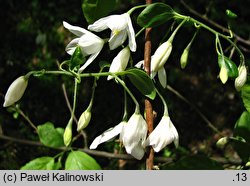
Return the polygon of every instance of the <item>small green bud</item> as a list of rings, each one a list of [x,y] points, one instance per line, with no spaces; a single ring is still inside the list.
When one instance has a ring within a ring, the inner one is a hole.
[[[84,111],[81,115],[79,119],[77,127],[77,131],[79,131],[87,127],[91,119],[91,114],[90,109],[89,111],[88,109]]]
[[[236,14],[230,10],[228,8],[226,11],[226,15],[230,18],[237,18],[238,17],[237,14]]]
[[[21,76],[15,80],[10,86],[7,91],[6,95],[5,96],[5,100],[3,106],[3,107],[7,107],[12,105],[16,102],[20,100],[24,93],[27,87],[28,83],[28,79],[24,76]]]
[[[70,143],[72,139],[72,121],[74,120],[70,119],[69,122],[66,127],[64,133],[63,137],[65,146],[69,146]]]
[[[186,66],[188,61],[189,49],[185,48],[181,56],[180,61],[181,67],[183,70]]]
[[[242,87],[243,87],[247,80],[247,70],[245,65],[241,65],[238,69],[239,73],[238,77],[235,79],[235,87],[237,91],[240,91]]]

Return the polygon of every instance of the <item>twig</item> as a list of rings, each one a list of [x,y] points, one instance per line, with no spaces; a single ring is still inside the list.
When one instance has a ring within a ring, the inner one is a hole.
[[[150,34],[152,30],[152,28],[147,28],[145,31],[145,39],[144,58],[144,69],[150,77],[151,71],[150,67],[151,65],[151,39]],[[148,127],[148,136],[153,130],[153,120],[154,122],[153,115],[153,110],[152,105],[150,100],[146,98],[145,101],[145,106],[146,120]],[[152,170],[154,165],[154,152],[152,147],[149,147],[149,153],[146,160],[146,169],[148,170]],[[146,0],[146,4],[151,4],[152,2],[152,0]]]
[[[250,40],[243,39],[243,38],[238,35],[227,28],[222,26],[214,21],[210,19],[206,16],[201,14],[195,10],[193,9],[187,4],[182,0],[180,0],[181,4],[193,14],[202,19],[206,21],[212,25],[218,28],[219,30],[220,28],[223,32],[232,33],[236,40],[246,45],[250,46]]]
[[[35,131],[37,131],[37,128],[34,123],[30,120],[28,116],[24,114],[24,113],[20,108],[16,108],[18,113],[24,118]]]
[[[214,126],[202,112],[193,104],[182,95],[176,90],[170,86],[168,85],[167,84],[167,89],[169,90],[182,100],[193,108],[200,116],[207,124],[208,126],[209,127],[215,132],[221,135],[222,136],[223,136],[221,132]]]
[[[125,154],[116,154],[103,151],[92,150],[85,148],[77,148],[71,147],[74,149],[78,149],[76,150],[82,151],[91,155],[96,156],[108,158],[117,159],[131,160],[135,160],[131,155]],[[8,136],[0,134],[0,139],[22,144],[26,145],[37,146],[41,146],[57,150],[61,150],[65,151],[70,149],[67,147],[60,147],[56,148],[54,147],[50,147],[46,146],[39,142],[35,141],[21,139]],[[172,158],[158,157],[155,160],[158,162],[166,162],[172,161]]]

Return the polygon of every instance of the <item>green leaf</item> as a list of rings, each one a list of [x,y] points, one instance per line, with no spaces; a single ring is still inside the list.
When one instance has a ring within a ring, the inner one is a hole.
[[[234,129],[234,136],[238,136],[243,138],[248,142],[250,142],[250,113],[248,111],[244,111],[236,123]]]
[[[87,154],[81,151],[71,151],[68,156],[65,163],[65,169],[68,170],[99,170],[101,169],[100,165],[96,162],[96,160]]]
[[[154,27],[163,24],[171,19],[175,16],[175,13],[173,9],[169,6],[163,3],[155,3],[148,6],[141,12],[137,18],[137,23],[142,27],[146,27],[144,28],[150,27]]]
[[[156,95],[155,87],[152,80],[147,74],[145,71],[135,68],[133,68],[126,71],[125,72],[126,75],[135,87],[144,95],[150,98],[150,99],[154,99]]]
[[[114,11],[116,4],[117,6],[118,1],[114,0],[109,0],[107,3],[107,0],[83,0],[82,3],[82,8],[84,16],[88,23],[90,24],[102,17],[107,16],[110,12]]]
[[[54,128],[54,125],[50,122],[46,122],[46,123],[37,127],[38,131],[38,133],[41,143],[47,146],[52,147],[60,147],[64,146],[63,137],[64,129],[60,128]]]
[[[241,92],[241,96],[245,107],[248,112],[250,112],[250,83],[248,80],[247,83],[242,87]]]
[[[224,66],[227,70],[228,74],[228,77],[234,78],[238,77],[238,68],[234,62],[230,59],[225,56],[219,55],[218,56],[218,61],[219,67],[220,67]],[[223,59],[224,57],[224,61]]]
[[[52,157],[39,157],[41,158],[37,158],[32,160],[26,164],[22,167],[21,166],[21,170],[53,170],[54,166],[54,158]]]
[[[85,62],[85,59],[82,54],[81,49],[79,46],[77,46],[72,56],[71,57],[69,65],[70,69],[72,70],[76,67],[78,67]]]
[[[174,170],[223,170],[223,168],[220,164],[215,161],[204,155],[201,155],[197,154],[199,155],[187,156],[181,159],[175,163],[164,168]]]

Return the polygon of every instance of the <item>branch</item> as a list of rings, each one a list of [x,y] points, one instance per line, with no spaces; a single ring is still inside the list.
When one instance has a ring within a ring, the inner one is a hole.
[[[77,148],[71,147],[74,149],[78,149],[76,150],[82,151],[91,155],[101,157],[116,159],[132,160],[136,160],[137,161],[135,158],[130,155],[126,154],[116,154],[103,151],[92,150],[85,148]],[[46,146],[39,142],[35,141],[28,140],[16,138],[0,134],[0,139],[9,141],[26,145],[36,146],[40,146],[50,148],[52,149],[66,151],[70,149],[67,147],[57,147],[59,148],[54,147],[50,147]],[[160,162],[171,162],[173,161],[172,158],[161,157],[157,157],[156,156],[155,161]]]
[[[223,136],[221,132],[214,126],[202,112],[193,104],[182,95],[176,90],[170,86],[168,85],[167,84],[167,89],[173,93],[182,100],[193,108],[200,116],[207,124],[208,126],[209,127],[215,132],[221,135],[222,136]]]
[[[201,14],[195,10],[193,9],[187,4],[182,0],[180,1],[183,6],[190,12],[200,18],[206,21],[215,27],[217,27],[217,28],[222,30],[223,32],[232,33],[236,40],[246,45],[250,46],[250,40],[243,39],[243,38],[238,35],[227,28],[222,26],[214,21],[210,19],[206,16]]]

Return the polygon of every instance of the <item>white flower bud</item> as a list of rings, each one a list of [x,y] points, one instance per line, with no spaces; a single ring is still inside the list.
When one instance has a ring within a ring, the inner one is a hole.
[[[225,84],[227,82],[228,78],[228,71],[227,70],[223,65],[220,70],[219,76],[222,83]]]
[[[10,86],[7,91],[6,95],[5,96],[5,100],[3,106],[3,107],[7,107],[12,105],[19,100],[20,100],[24,93],[27,87],[28,83],[28,79],[25,78],[25,76],[21,76],[15,80]]]
[[[88,109],[82,113],[79,119],[77,127],[77,131],[79,131],[87,127],[91,119],[91,113]]]
[[[183,70],[186,66],[188,61],[189,50],[188,49],[184,49],[184,50],[181,56],[180,61],[181,67]]]
[[[237,91],[240,91],[241,89],[244,85],[247,80],[247,70],[245,65],[241,65],[238,69],[239,70],[239,74],[237,78],[235,80],[235,87]]]
[[[65,129],[63,137],[64,142],[65,146],[69,146],[70,143],[72,139],[72,119],[71,119]]]
[[[221,149],[223,149],[229,141],[229,138],[228,137],[224,137],[222,138],[221,138],[217,141],[216,146]]]

